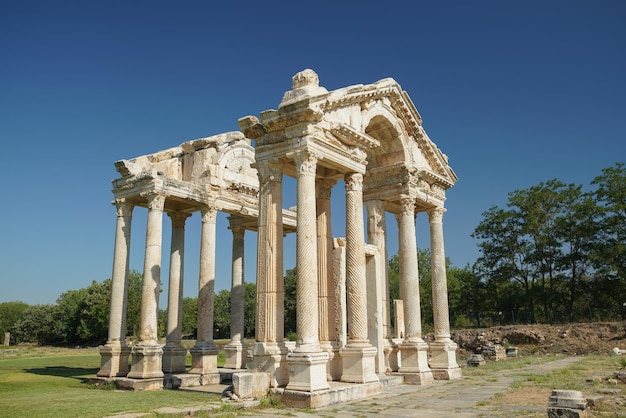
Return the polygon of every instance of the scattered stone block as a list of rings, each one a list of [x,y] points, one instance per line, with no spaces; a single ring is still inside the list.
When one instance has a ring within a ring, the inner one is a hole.
[[[482,351],[481,353],[485,359],[494,361],[498,361],[506,358],[506,351],[502,345],[498,344],[486,344],[482,347]]]
[[[505,349],[506,355],[506,357],[517,357],[518,355],[518,348],[516,347],[509,347]]]
[[[587,409],[588,403],[580,391],[568,390],[553,390],[548,403],[547,413],[549,418],[587,418]]]
[[[484,365],[486,362],[483,356],[479,354],[473,354],[468,357],[467,361],[467,365],[471,367],[477,367],[481,365]]]

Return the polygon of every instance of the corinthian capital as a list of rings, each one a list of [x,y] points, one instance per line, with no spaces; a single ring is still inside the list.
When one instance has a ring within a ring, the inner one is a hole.
[[[218,212],[216,207],[212,206],[204,206],[201,211],[202,217],[202,223],[216,223],[217,213]]]
[[[441,223],[443,218],[443,215],[446,210],[442,207],[436,207],[429,210],[428,211],[428,212],[430,223]]]
[[[130,202],[123,198],[119,198],[121,199],[117,199],[112,202],[116,207],[117,217],[129,217],[133,214],[132,213],[134,207],[134,204],[130,203]]]
[[[403,215],[404,214],[409,214],[413,216],[415,216],[415,201],[413,198],[407,197],[402,197],[400,200]]]
[[[163,210],[166,198],[166,196],[162,194],[154,192],[146,192],[140,194],[147,199],[147,205],[149,209],[156,210]]]
[[[347,173],[344,178],[346,191],[362,191],[363,185],[363,175],[360,173]]]
[[[303,174],[311,174],[315,175],[317,167],[317,163],[318,159],[316,155],[305,151],[295,153],[294,158],[296,165],[296,170],[298,175]]]

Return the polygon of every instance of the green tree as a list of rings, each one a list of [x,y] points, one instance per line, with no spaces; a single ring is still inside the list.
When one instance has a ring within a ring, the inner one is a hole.
[[[58,337],[54,330],[56,306],[48,304],[49,305],[33,305],[28,307],[23,313],[22,318],[15,323],[11,331],[16,343],[25,342],[37,343],[42,345],[58,343]]]
[[[597,268],[606,282],[604,286],[608,292],[606,302],[610,302],[614,310],[619,311],[623,303],[626,303],[626,253],[626,166],[622,163],[616,163],[615,165],[602,170],[602,174],[598,176],[592,181],[592,185],[597,186],[594,195],[600,207],[600,227],[596,246],[597,248],[594,261]]]
[[[183,336],[197,336],[197,298],[185,297],[183,300],[183,309],[182,332]]]
[[[285,336],[297,332],[296,327],[296,291],[297,269],[294,267],[293,269],[287,270],[284,280],[284,308],[285,312],[284,325]]]
[[[17,321],[21,319],[25,310],[28,309],[29,305],[23,302],[19,301],[8,302],[0,303],[0,335],[4,335],[4,332],[10,332],[10,331]]]
[[[228,289],[223,289],[215,295],[214,304],[214,336],[221,339],[230,338],[231,307],[231,293]]]
[[[245,294],[244,311],[244,337],[254,337],[256,330],[255,326],[256,320],[256,284],[252,283],[245,283],[245,287],[244,290]]]

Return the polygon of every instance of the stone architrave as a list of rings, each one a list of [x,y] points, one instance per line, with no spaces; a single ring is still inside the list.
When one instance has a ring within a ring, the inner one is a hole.
[[[259,161],[257,169],[260,184],[259,195],[259,212],[257,242],[257,261],[256,300],[257,304],[256,317],[256,340],[253,350],[253,364],[248,364],[248,368],[271,374],[271,387],[285,386],[288,381],[287,367],[285,365],[287,350],[284,344],[284,298],[283,243],[283,223],[281,211],[282,205],[282,165],[268,161]]]
[[[203,384],[219,383],[219,372],[217,368],[217,355],[219,351],[215,345],[213,339],[214,301],[215,264],[216,228],[217,208],[210,206],[205,206],[202,211],[201,243],[200,258],[198,303],[198,332],[196,344],[190,350],[192,357],[192,364],[189,373],[201,375],[201,380]]]
[[[99,348],[101,359],[101,367],[96,376],[105,377],[122,377],[127,375],[129,370],[128,359],[131,349],[125,342],[126,330],[126,322],[128,291],[129,259],[130,240],[132,213],[134,205],[123,199],[117,199],[114,203],[116,207],[117,216],[112,278],[112,291],[110,303],[109,331],[107,343]]]
[[[368,337],[367,287],[365,257],[365,245],[362,192],[363,175],[359,173],[350,173],[345,176],[346,198],[346,284],[348,331],[348,340],[346,346],[340,350],[343,366],[341,381],[359,383],[377,382],[378,378],[375,372],[375,358],[377,350],[370,343]]]
[[[332,188],[337,182],[332,179],[317,179],[316,184],[317,237],[318,284],[319,300],[319,337],[321,349],[329,354],[327,373],[328,380],[339,380],[341,376],[341,362],[335,324],[335,287],[332,264],[333,260],[333,243],[331,221],[331,194]]]
[[[289,382],[286,389],[295,391],[312,392],[329,388],[326,375],[329,354],[321,350],[318,337],[319,325],[318,313],[317,240],[315,187],[315,177],[317,162],[316,156],[306,152],[299,152],[294,155],[297,172],[297,207],[296,264],[298,268],[296,287],[296,320],[297,338],[295,350],[287,355],[287,362],[289,374]]]
[[[402,201],[402,212],[397,215],[399,226],[399,243],[400,277],[401,285],[404,290],[404,309],[405,331],[404,340],[399,346],[401,361],[399,373],[405,377],[405,382],[413,384],[427,384],[433,382],[433,376],[428,364],[427,352],[428,344],[422,339],[419,282],[419,275],[417,257],[417,249],[415,229],[415,209],[414,198],[404,197]]]
[[[443,214],[445,209],[438,207],[428,211],[430,225],[432,290],[435,341],[430,345],[431,353],[430,366],[436,379],[448,380],[462,377],[462,371],[456,361],[456,350],[459,346],[450,339],[450,332],[447,283],[445,264],[444,240],[442,222]]]
[[[244,281],[244,241],[245,227],[232,225],[232,221],[230,228],[233,234],[232,263],[231,306],[231,328],[230,332],[231,340],[225,347],[226,358],[224,368],[233,369],[240,369],[244,368],[246,359],[246,348],[243,341],[244,331],[245,286]]]
[[[183,298],[184,264],[185,221],[192,214],[176,211],[167,215],[171,218],[172,226],[168,296],[167,324],[166,335],[166,343],[163,349],[163,371],[166,373],[178,373],[186,371],[186,360],[187,350],[182,343]]]
[[[162,366],[162,348],[158,341],[158,327],[157,323],[158,315],[158,303],[160,284],[161,256],[162,242],[162,217],[166,196],[156,193],[146,193],[148,204],[148,210],[146,240],[142,292],[140,335],[140,342],[132,348],[132,365],[127,377],[138,379],[163,378]]]

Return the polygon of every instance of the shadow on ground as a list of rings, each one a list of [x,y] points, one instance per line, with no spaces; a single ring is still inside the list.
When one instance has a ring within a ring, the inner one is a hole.
[[[90,379],[98,372],[98,368],[67,367],[66,366],[52,366],[46,367],[24,369],[25,372],[40,375],[61,377],[78,379],[82,383],[89,383]]]

